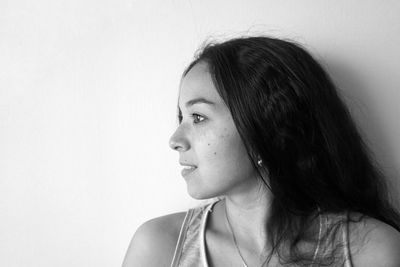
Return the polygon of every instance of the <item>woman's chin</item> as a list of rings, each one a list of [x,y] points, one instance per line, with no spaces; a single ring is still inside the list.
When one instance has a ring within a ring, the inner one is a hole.
[[[202,200],[209,199],[221,196],[221,194],[217,194],[216,192],[212,192],[209,190],[201,190],[200,187],[201,186],[191,187],[191,185],[187,185],[187,191],[190,196],[194,199],[198,200]]]
[[[205,192],[201,192],[197,190],[190,190],[190,189],[189,187],[187,191],[190,196],[194,199],[199,200],[203,200],[208,198],[210,198],[206,196],[208,195],[203,193]]]

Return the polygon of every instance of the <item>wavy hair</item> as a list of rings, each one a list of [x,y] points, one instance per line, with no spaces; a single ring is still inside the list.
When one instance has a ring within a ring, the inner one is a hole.
[[[224,42],[208,42],[197,52],[195,58],[185,70],[183,76],[199,61],[207,64],[217,91],[231,112],[235,124],[255,168],[259,171],[260,177],[273,194],[270,219],[266,225],[269,241],[273,248],[269,256],[276,252],[284,263],[306,265],[313,261],[311,253],[304,253],[297,249],[297,245],[306,240],[318,240],[310,238],[308,230],[319,214],[328,214],[346,212],[353,212],[372,217],[388,224],[400,231],[400,216],[391,203],[387,191],[383,174],[378,165],[373,159],[371,152],[363,140],[349,112],[331,79],[321,66],[302,46],[291,41],[262,36],[234,38]],[[333,245],[339,223],[329,228],[323,237]],[[339,242],[332,253],[319,260],[320,265],[328,265],[335,260],[335,253],[340,245]],[[263,178],[256,163],[258,155],[262,159],[264,167],[268,174],[268,179]]]

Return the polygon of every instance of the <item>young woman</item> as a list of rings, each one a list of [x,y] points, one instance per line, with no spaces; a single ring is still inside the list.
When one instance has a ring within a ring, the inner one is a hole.
[[[184,72],[181,82],[178,103],[179,125],[170,140],[170,146],[179,153],[188,192],[195,199],[216,199],[207,205],[153,219],[140,226],[133,237],[122,266],[361,266],[400,266],[400,216],[390,203],[383,178],[347,109],[327,74],[311,55],[298,45],[288,41],[266,37],[247,37],[206,45]]]

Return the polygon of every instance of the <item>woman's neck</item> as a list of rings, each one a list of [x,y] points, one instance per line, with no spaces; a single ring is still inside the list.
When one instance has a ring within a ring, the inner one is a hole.
[[[232,235],[228,228],[226,217],[228,217],[232,229],[239,246],[247,247],[251,248],[257,252],[265,251],[267,248],[267,239],[266,226],[270,215],[271,193],[266,187],[262,185],[249,192],[246,194],[225,195],[223,199],[214,207],[215,222],[218,226],[221,232],[225,235]]]

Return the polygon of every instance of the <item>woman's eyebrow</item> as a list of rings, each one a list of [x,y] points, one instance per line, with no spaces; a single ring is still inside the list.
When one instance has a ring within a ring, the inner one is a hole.
[[[197,98],[190,100],[186,102],[185,107],[187,108],[196,104],[207,104],[213,107],[214,108],[216,107],[216,103],[213,102],[202,97],[198,97],[200,98]],[[181,116],[182,116],[181,110],[178,102],[177,110],[178,108],[178,115]]]
[[[200,98],[202,97],[198,98],[197,98],[187,101],[185,105],[187,109],[189,106],[193,106],[193,105],[202,103],[207,104],[213,106],[215,106],[215,103],[211,101],[204,98]]]

